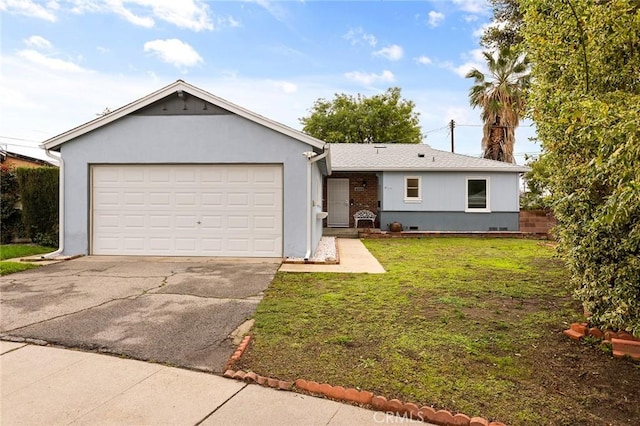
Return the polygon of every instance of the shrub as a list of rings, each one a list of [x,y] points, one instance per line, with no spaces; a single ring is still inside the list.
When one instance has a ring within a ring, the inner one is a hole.
[[[34,169],[21,168],[17,169],[17,175],[22,205],[22,221],[28,237],[38,244],[53,246],[58,246],[59,190],[59,172],[57,168],[52,167],[32,168]]]
[[[16,176],[15,170],[8,168],[3,165],[0,170],[0,212],[0,242],[3,244],[10,243],[19,232],[21,227],[21,212],[15,207],[19,200],[18,183]]]

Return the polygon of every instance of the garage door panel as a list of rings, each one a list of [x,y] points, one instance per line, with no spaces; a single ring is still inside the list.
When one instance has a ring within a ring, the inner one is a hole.
[[[113,230],[116,229],[116,230],[120,228],[120,216],[113,214],[104,214],[95,219],[94,225],[95,229],[101,231],[103,230],[108,231],[109,229]]]
[[[249,207],[249,194],[245,193],[233,192],[227,194],[227,206],[236,207]]]
[[[145,229],[146,227],[146,216],[142,215],[125,215],[124,218],[124,226],[123,224],[124,229],[128,230]]]
[[[274,216],[256,216],[254,219],[254,229],[257,231],[264,231],[277,232],[277,218]]]
[[[281,257],[282,252],[282,202],[283,196],[282,167],[274,165],[106,165],[92,167],[92,230],[92,254],[243,256]]]
[[[149,193],[148,199],[149,204],[155,206],[166,206],[170,205],[171,198],[170,193],[166,192],[158,192],[154,191]]]
[[[201,198],[202,208],[220,207],[224,205],[224,194],[221,192],[214,193],[206,192],[201,194]]]
[[[192,208],[197,206],[197,197],[196,193],[190,192],[179,192],[175,194],[175,207],[182,207]]]
[[[160,215],[150,214],[149,217],[149,226],[151,229],[162,230],[169,230],[171,227],[171,223],[172,223],[170,215]]]
[[[123,181],[126,183],[145,183],[145,171],[141,169],[133,168],[123,169]]]
[[[227,183],[232,184],[246,184],[251,182],[250,179],[249,169],[236,168],[234,169],[229,169],[227,173]]]
[[[178,184],[195,184],[197,181],[197,170],[193,168],[181,168],[175,170],[175,182]]]
[[[99,207],[101,208],[114,207],[120,207],[120,193],[118,192],[106,191],[102,191]]]

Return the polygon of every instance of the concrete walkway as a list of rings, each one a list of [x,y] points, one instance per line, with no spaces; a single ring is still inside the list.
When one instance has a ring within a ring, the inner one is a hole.
[[[386,272],[382,266],[378,261],[367,249],[359,239],[349,239],[337,238],[336,241],[338,248],[340,263],[336,265],[322,264],[283,264],[278,271],[285,272],[324,272],[347,273],[366,273],[377,274]]]
[[[99,354],[1,341],[0,346],[1,422],[3,426],[44,424],[51,425],[133,425],[325,425],[426,424],[324,399],[247,384],[213,375]]]

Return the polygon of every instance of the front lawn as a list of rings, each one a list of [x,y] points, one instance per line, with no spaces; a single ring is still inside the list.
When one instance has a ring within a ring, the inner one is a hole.
[[[549,242],[517,239],[427,238],[415,239],[364,240],[365,244],[389,272],[382,275],[278,273],[257,310],[253,343],[237,364],[236,368],[286,380],[304,379],[367,390],[383,396],[515,424],[623,424],[628,419],[640,419],[640,367],[628,360],[613,359],[610,354],[593,345],[571,341],[560,333],[572,322],[580,320],[581,307],[570,298],[571,291],[562,263],[554,257],[554,249]]]
[[[0,246],[0,260],[12,259],[14,258],[30,256],[38,254],[43,254],[52,252],[56,250],[55,248],[41,246],[33,244],[4,244]]]
[[[4,260],[35,255],[38,254],[50,253],[56,250],[55,248],[47,247],[31,244],[8,244],[6,245],[0,245],[0,272],[0,276],[6,275],[38,267],[38,263],[16,262],[4,262]]]

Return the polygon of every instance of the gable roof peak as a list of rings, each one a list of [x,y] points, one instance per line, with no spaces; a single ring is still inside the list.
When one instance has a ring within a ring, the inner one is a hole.
[[[41,147],[48,150],[54,149],[71,140],[111,123],[181,90],[246,119],[319,149],[325,149],[325,142],[237,105],[190,84],[183,80],[179,79],[174,82],[156,91],[97,118],[42,142]]]

